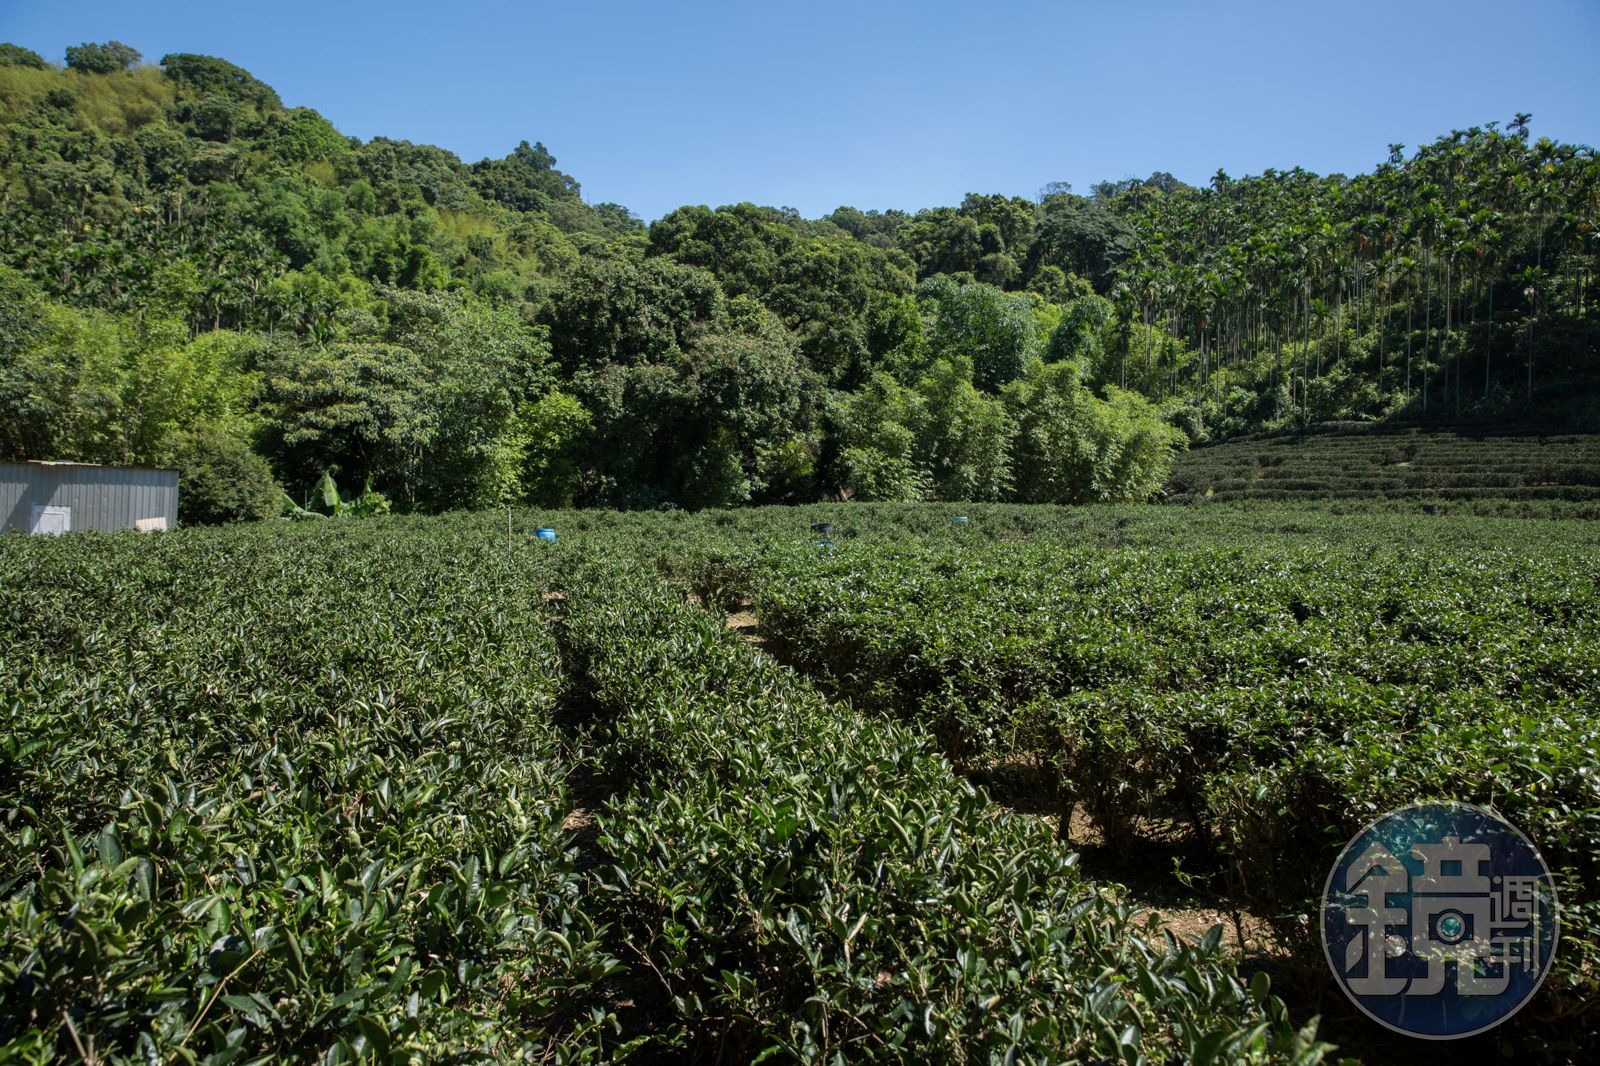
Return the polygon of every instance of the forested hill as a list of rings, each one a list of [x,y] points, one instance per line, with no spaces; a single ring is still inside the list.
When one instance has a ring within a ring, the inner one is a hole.
[[[1287,171],[1190,187],[1166,175],[1094,186],[1087,196],[1049,184],[1037,199],[971,194],[959,205],[910,213],[843,208],[814,221],[782,207],[683,207],[648,227],[618,204],[589,204],[543,144],[524,142],[504,158],[466,163],[441,148],[382,138],[361,143],[222,58],[170,54],[154,64],[112,41],[66,48],[64,66],[15,45],[0,45],[0,456],[179,465],[187,520],[258,516],[328,495],[329,476],[365,509],[504,505],[710,506],[813,498],[1077,501],[1148,496],[1184,443],[1334,420],[1534,420],[1550,426],[1592,422],[1600,376],[1600,168],[1593,149],[1534,139],[1527,115],[1452,133],[1354,178]]]

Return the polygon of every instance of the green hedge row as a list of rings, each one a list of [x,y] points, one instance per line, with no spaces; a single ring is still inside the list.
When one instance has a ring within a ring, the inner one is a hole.
[[[1177,458],[1169,486],[1187,497],[1217,498],[1252,486],[1269,487],[1286,499],[1344,491],[1386,492],[1401,489],[1435,493],[1453,489],[1501,490],[1514,497],[1529,489],[1544,487],[1568,490],[1600,488],[1600,435],[1550,437],[1462,436],[1446,433],[1382,435],[1315,433],[1304,436],[1238,441],[1193,449]]]
[[[550,723],[561,681],[558,650],[537,589],[547,580],[540,557],[507,558],[502,535],[460,522],[329,523],[313,527],[264,527],[153,538],[87,536],[0,540],[0,999],[0,1061],[412,1061],[585,1055],[608,1030],[606,1006],[591,990],[620,964],[603,950],[563,828],[568,766]]]
[[[1600,671],[1600,596],[1585,549],[1530,533],[1519,548],[1445,548],[1421,532],[1417,543],[1333,548],[1243,542],[1228,548],[878,547],[782,552],[749,561],[762,632],[773,651],[859,706],[913,722],[967,768],[1032,766],[1055,793],[1061,825],[1080,804],[1114,845],[1133,846],[1143,820],[1177,816],[1223,863],[1234,899],[1269,920],[1311,975],[1325,972],[1310,915],[1334,854],[1367,819],[1413,799],[1446,797],[1497,805],[1534,837],[1561,871],[1569,942],[1540,1004],[1520,1026],[1527,1035],[1536,1019],[1561,1020],[1561,1039],[1590,1039],[1600,993],[1600,716],[1593,702]]]
[[[1073,857],[1039,822],[998,811],[913,732],[830,704],[790,670],[761,655],[635,563],[618,560],[576,565],[566,578],[565,641],[592,703],[595,771],[613,792],[599,814],[600,890],[622,955],[653,974],[673,1023],[644,1037],[649,1051],[739,1062],[771,1054],[803,1061],[1315,1061],[1325,1053],[1310,1027],[1297,1031],[1261,976],[1246,984],[1218,954],[1218,936],[1153,950],[1128,910],[1108,902],[1078,875]]]

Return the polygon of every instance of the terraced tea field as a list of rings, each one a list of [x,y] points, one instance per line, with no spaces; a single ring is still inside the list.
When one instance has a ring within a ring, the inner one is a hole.
[[[1178,459],[1169,483],[1175,502],[1294,502],[1341,505],[1361,502],[1391,509],[1414,509],[1428,503],[1459,513],[1600,518],[1600,435],[1563,434],[1529,435],[1524,430],[1464,430],[1456,433],[1374,425],[1251,438],[1194,449]]]
[[[1314,1062],[1336,1053],[1397,1062],[1413,1048],[1353,1018],[1332,987],[1304,917],[1339,845],[1376,812],[1420,796],[1492,803],[1532,836],[1559,872],[1565,934],[1554,973],[1522,1016],[1462,1050],[1581,1061],[1594,1051],[1600,984],[1600,599],[1589,523],[1251,508],[964,508],[844,505],[700,513],[519,515],[509,542],[503,516],[377,519],[126,536],[0,539],[0,1060],[521,1060]],[[1142,887],[1080,862],[1085,832],[1145,883],[1185,880],[1220,913],[1253,914],[1271,933],[1243,953],[1217,929],[1163,924],[1138,908]],[[542,520],[560,529],[553,545],[531,535]]]

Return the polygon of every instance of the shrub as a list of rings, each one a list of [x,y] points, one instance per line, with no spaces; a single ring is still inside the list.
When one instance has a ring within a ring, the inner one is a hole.
[[[217,524],[239,521],[253,521],[275,516],[281,512],[283,493],[265,460],[254,453],[246,443],[221,429],[209,428],[190,434],[181,440],[174,452],[173,461],[180,471],[179,498],[179,520],[185,524]]]

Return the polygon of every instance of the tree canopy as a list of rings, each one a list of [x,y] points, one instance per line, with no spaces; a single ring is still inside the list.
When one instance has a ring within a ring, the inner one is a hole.
[[[1137,498],[1158,491],[1172,450],[1190,441],[1339,420],[1592,420],[1600,341],[1600,166],[1592,149],[1533,138],[1528,114],[1452,132],[1408,154],[1399,144],[1369,174],[1321,176],[1297,169],[1188,185],[1165,173],[1096,184],[1086,196],[1053,182],[1035,198],[974,191],[957,204],[913,212],[840,207],[821,220],[758,204],[683,207],[648,226],[618,204],[590,204],[544,143],[525,139],[503,157],[467,163],[438,147],[383,137],[361,142],[221,57],[171,53],[155,65],[113,40],[67,47],[60,65],[17,45],[0,45],[0,445],[5,457],[188,463],[211,499],[192,519],[250,517],[267,511],[264,471],[302,501],[328,476],[415,510],[500,505],[713,506],[806,498],[1096,500]]]

